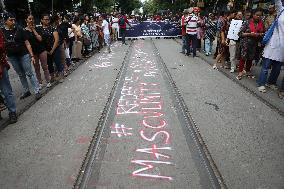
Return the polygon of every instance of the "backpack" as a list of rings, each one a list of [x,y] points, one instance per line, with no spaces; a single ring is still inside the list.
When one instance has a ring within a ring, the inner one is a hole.
[[[122,16],[119,20],[119,26],[124,26],[125,24],[125,20]]]
[[[284,9],[283,9],[275,20],[271,25],[264,35],[263,39],[261,43],[263,44],[261,45],[266,45],[270,40],[272,36],[274,31],[278,24],[278,20],[281,15],[284,11]]]

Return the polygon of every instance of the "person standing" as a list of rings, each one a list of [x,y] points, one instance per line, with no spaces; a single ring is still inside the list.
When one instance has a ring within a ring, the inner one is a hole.
[[[84,16],[84,20],[82,24],[81,25],[81,29],[83,36],[83,55],[88,58],[90,56],[89,53],[90,53],[92,49],[91,48],[91,43],[90,30],[89,21],[89,17],[90,16],[86,15]]]
[[[231,68],[230,73],[234,73],[236,69],[236,63],[238,62],[236,62],[239,57],[238,56],[240,48],[239,50],[239,43],[240,45],[239,39],[231,39],[228,36],[229,40],[229,48],[230,58]],[[242,24],[243,14],[241,11],[238,11],[234,19],[234,20],[238,20],[240,23],[241,24]],[[230,27],[232,24],[231,22]]]
[[[117,34],[119,29],[118,20],[119,20],[117,16],[117,14],[114,14],[112,18],[112,24],[113,36],[113,40],[115,40],[116,42],[117,38]]]
[[[272,68],[269,79],[268,80],[268,86],[272,88],[276,88],[276,82],[278,78],[280,73],[281,67],[284,63],[284,10],[283,3],[279,0],[275,0],[275,5],[278,19],[278,23],[269,42],[266,45],[264,49],[263,57],[264,59],[260,76],[257,82],[258,86],[258,90],[261,92],[266,92],[265,83],[266,85],[268,73],[271,66],[272,66]],[[283,99],[284,97],[284,77],[283,80],[281,90],[280,94],[279,92],[279,97]]]
[[[7,55],[5,45],[5,40],[3,32],[0,29],[0,90],[3,95],[5,99],[5,105],[7,106],[9,113],[9,123],[12,124],[17,122],[16,106],[15,99],[11,84],[10,83],[8,72],[8,71],[10,68],[10,66],[7,61],[6,57]]]
[[[128,24],[131,28],[132,27],[129,22],[126,16],[122,14],[119,16],[119,18],[118,22],[120,35],[122,39],[122,44],[123,44],[127,45],[125,41],[126,33],[126,29]]]
[[[215,17],[213,13],[210,13],[208,18],[205,22],[205,37],[204,35],[205,41],[205,50],[206,56],[208,56],[212,54],[212,48],[214,39],[215,41],[217,27],[217,23],[215,19]]]
[[[275,8],[275,5],[273,4],[269,6],[268,11],[269,9],[269,13],[268,15],[265,19],[264,25],[265,23],[265,28],[268,29],[274,21],[277,15]]]
[[[81,28],[81,21],[79,17],[75,17],[73,22],[72,27],[74,31],[75,40],[73,45],[72,54],[72,58],[76,59],[74,60],[76,61],[80,61],[78,60],[82,59],[82,52],[81,54],[82,48],[83,43],[82,45],[83,38],[82,40],[82,38],[83,36]]]
[[[39,82],[41,89],[43,83],[40,70],[40,63],[44,74],[47,88],[51,87],[50,78],[50,74],[48,69],[47,60],[47,52],[44,47],[42,43],[42,34],[36,31],[34,20],[34,17],[31,15],[26,15],[26,18],[25,18],[27,26],[25,29],[26,34],[31,45],[34,53],[35,58],[35,62],[34,66],[38,82]]]
[[[27,78],[28,77],[33,88],[35,93],[36,100],[39,100],[41,97],[40,91],[40,87],[32,68],[31,64],[35,64],[35,59],[33,51],[30,43],[23,29],[16,26],[16,20],[14,15],[10,13],[6,13],[4,16],[5,23],[5,27],[3,30],[5,41],[7,53],[8,60],[12,65],[19,77],[24,91],[20,98],[20,99],[24,99],[30,96],[31,94],[28,83]]]
[[[60,46],[60,41],[59,34],[56,28],[52,27],[50,24],[50,18],[48,14],[43,14],[41,18],[41,20],[42,26],[38,27],[37,29],[42,35],[43,40],[43,44],[47,53],[47,61],[48,67],[51,77],[51,82],[55,80],[55,69],[53,63],[54,62],[56,66],[57,71],[60,77],[58,78],[61,83],[63,81],[64,67],[62,63],[61,62],[62,58],[62,54]]]
[[[186,46],[187,48],[186,43],[186,25],[185,21],[188,16],[188,11],[186,8],[183,12],[183,16],[181,18],[181,22],[182,38],[182,51],[179,53],[185,54]]]
[[[245,66],[245,71],[248,77],[250,78],[254,78],[254,77],[251,72],[252,62],[254,59],[257,51],[258,43],[261,43],[260,42],[265,31],[264,24],[261,19],[262,13],[263,13],[261,9],[257,9],[255,10],[254,11],[253,18],[249,20],[250,21],[244,23],[240,31],[240,42],[241,54],[239,66],[239,73],[237,77],[238,80],[241,80],[244,73],[244,68]]]
[[[198,21],[199,19],[197,15],[196,16],[192,9],[189,11],[189,15],[186,19],[186,39],[187,51],[186,55],[189,56],[190,54],[190,44],[192,45],[193,55],[193,57],[196,57],[197,39],[197,35]]]
[[[110,36],[110,28],[111,28],[109,23],[106,19],[106,15],[101,16],[103,17],[102,28],[104,35],[104,39],[105,43],[107,46],[108,51],[109,53],[111,52],[110,45],[111,41]]]
[[[92,16],[90,19],[90,33],[92,46],[92,50],[94,50],[98,48],[99,48],[98,35],[97,29],[97,25],[94,18]]]
[[[236,11],[232,10],[231,11],[224,13],[224,16],[220,24],[221,27],[219,36],[219,40],[220,44],[218,48],[219,51],[217,57],[216,56],[216,61],[213,66],[213,69],[219,70],[218,69],[217,63],[221,63],[221,68],[224,68],[225,66],[225,61],[226,59],[229,55],[229,46],[227,37],[229,29],[231,19],[235,18],[235,12]]]

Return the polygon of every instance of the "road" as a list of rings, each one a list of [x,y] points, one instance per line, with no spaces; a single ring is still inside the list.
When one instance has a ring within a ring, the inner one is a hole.
[[[1,189],[20,188],[60,189],[75,188],[108,188],[112,189],[129,188],[277,188],[284,187],[284,154],[283,103],[274,94],[273,101],[258,95],[249,87],[241,85],[220,72],[214,70],[201,55],[196,58],[186,57],[179,54],[180,44],[173,40],[136,40],[127,47],[115,42],[112,46],[112,54],[103,53],[94,55],[67,77],[65,82],[56,86],[21,115],[18,123],[4,128],[0,133],[0,178]]]

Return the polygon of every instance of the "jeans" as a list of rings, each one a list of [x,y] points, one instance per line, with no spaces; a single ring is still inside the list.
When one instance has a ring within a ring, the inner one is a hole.
[[[281,85],[280,92],[284,92],[284,77],[283,77]]]
[[[125,28],[120,28],[120,35],[122,39],[122,43],[125,44],[126,30]]]
[[[59,73],[63,73],[64,69],[64,67],[61,61],[62,61],[62,49],[61,47],[57,47],[53,54],[52,55],[48,55],[47,58],[47,62],[50,75],[54,75],[55,71],[53,63],[53,60],[56,66],[56,68]]]
[[[187,49],[187,53],[191,52],[190,51],[190,44],[191,42],[193,53],[193,57],[197,56],[196,55],[197,38],[197,34],[194,35],[188,34],[186,36],[186,44],[187,48],[185,49]]]
[[[24,90],[24,93],[29,92],[29,87],[28,83],[27,78],[28,77],[33,88],[35,93],[39,93],[39,85],[38,80],[37,80],[32,68],[30,55],[28,54],[21,56],[12,56],[8,57],[9,62],[11,63],[14,69],[18,75],[20,79],[22,86]]]
[[[186,47],[187,49],[186,44],[186,36],[182,36],[182,53],[185,53]]]
[[[213,40],[209,39],[205,39],[205,50],[206,54],[211,54],[212,52]]]
[[[272,66],[272,69],[270,75],[268,79],[268,84],[272,84],[275,85],[276,83],[281,70],[281,67],[283,63],[276,61],[265,58],[264,57],[261,71],[260,76],[257,82],[258,86],[264,86],[266,84],[267,80],[268,73],[271,66]]]
[[[16,113],[16,108],[15,99],[10,82],[9,78],[8,71],[5,67],[3,70],[2,80],[1,78],[0,81],[0,89],[5,98],[5,104],[7,107],[9,112],[12,113],[10,112]]]

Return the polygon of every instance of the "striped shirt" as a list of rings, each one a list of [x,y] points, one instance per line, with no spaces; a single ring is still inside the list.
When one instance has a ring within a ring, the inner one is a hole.
[[[187,23],[186,28],[186,33],[192,35],[198,34],[197,33],[198,24],[198,20],[199,20],[197,16],[193,15],[191,15],[187,17],[186,20]]]

